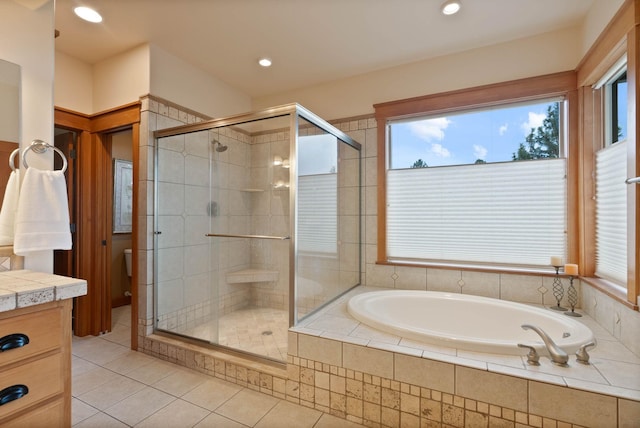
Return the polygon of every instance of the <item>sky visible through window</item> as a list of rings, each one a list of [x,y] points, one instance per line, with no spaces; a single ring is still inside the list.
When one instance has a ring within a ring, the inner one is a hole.
[[[337,169],[337,138],[330,134],[319,134],[321,135],[303,136],[298,137],[298,155],[299,159],[298,170],[298,175],[313,175],[320,174],[335,173]]]
[[[503,106],[420,120],[396,122],[391,124],[390,169],[410,168],[419,158],[430,167],[449,165],[472,164],[481,159],[487,163],[494,162],[511,161],[520,144],[525,142],[532,129],[543,125],[549,106],[558,101],[546,102],[523,105]]]

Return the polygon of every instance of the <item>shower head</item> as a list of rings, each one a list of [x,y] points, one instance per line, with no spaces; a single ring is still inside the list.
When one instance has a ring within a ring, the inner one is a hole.
[[[221,144],[218,140],[214,140],[213,139],[212,144],[217,145],[214,149],[218,152],[223,152],[227,150],[228,148],[228,146]]]

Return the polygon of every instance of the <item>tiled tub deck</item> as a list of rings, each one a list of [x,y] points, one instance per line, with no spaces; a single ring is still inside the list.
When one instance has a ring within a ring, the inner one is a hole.
[[[272,367],[156,335],[145,338],[143,351],[156,356],[279,398],[320,410],[371,427],[538,427],[542,428],[597,427],[640,427],[640,359],[588,316],[579,319],[593,329],[599,345],[590,352],[592,365],[579,365],[571,355],[568,368],[554,366],[547,357],[541,357],[541,367],[527,366],[525,357],[476,353],[422,344],[374,330],[353,319],[346,311],[347,300],[353,295],[382,288],[359,286],[289,330],[288,363],[285,367]]]
[[[554,366],[547,357],[542,357],[540,367],[526,365],[526,357],[479,353],[428,345],[378,331],[358,322],[348,314],[346,307],[350,296],[382,288],[358,287],[334,303],[308,318],[290,331],[288,378],[299,381],[299,399],[301,403],[371,426],[410,427],[453,426],[457,427],[516,426],[555,427],[583,426],[602,427],[640,427],[640,358],[625,347],[587,315],[579,319],[590,327],[597,338],[598,346],[590,352],[592,365],[577,364],[573,355],[567,368]]]

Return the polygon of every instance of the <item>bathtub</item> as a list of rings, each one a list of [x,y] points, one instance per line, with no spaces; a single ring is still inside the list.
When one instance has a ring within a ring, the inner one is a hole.
[[[534,346],[541,355],[549,355],[541,339],[534,331],[526,331],[521,328],[521,324],[531,324],[541,328],[561,347],[570,354],[576,351],[581,345],[595,340],[592,332],[588,327],[576,320],[563,314],[544,308],[479,296],[427,291],[401,290],[387,290],[362,293],[353,297],[348,301],[348,312],[357,320],[373,328],[405,338],[430,344],[470,351],[515,355],[523,355],[527,353],[526,349],[517,347],[518,343]]]

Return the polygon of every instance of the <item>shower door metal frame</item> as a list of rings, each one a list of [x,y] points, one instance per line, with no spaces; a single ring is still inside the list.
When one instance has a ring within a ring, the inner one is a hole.
[[[155,148],[156,154],[154,161],[154,279],[154,318],[153,327],[155,332],[157,327],[158,313],[158,299],[156,286],[158,270],[157,256],[158,244],[158,236],[161,232],[158,228],[158,158],[157,154],[159,138],[210,130],[267,119],[286,116],[290,117],[289,131],[290,137],[290,159],[296,159],[299,121],[299,117],[337,138],[342,142],[361,152],[361,145],[346,134],[330,124],[323,119],[297,103],[291,103],[254,112],[246,113],[184,125],[154,131]],[[296,279],[297,263],[296,233],[297,229],[296,202],[296,186],[297,162],[292,162],[289,173],[290,223],[290,232],[288,237],[277,237],[257,235],[245,235],[233,237],[289,240],[289,326],[292,327],[295,323],[295,315],[297,311]],[[209,236],[214,236],[217,234],[205,234]],[[221,345],[211,344],[217,346]]]

